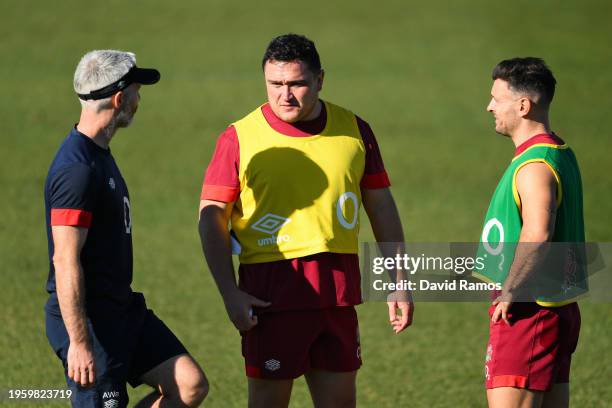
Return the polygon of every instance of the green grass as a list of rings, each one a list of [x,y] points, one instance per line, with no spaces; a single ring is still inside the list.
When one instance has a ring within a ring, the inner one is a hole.
[[[212,383],[209,406],[245,406],[246,387],[238,335],[226,317],[222,302],[202,259],[196,228],[199,188],[218,133],[262,101],[265,96],[259,64],[265,45],[275,35],[294,30],[315,39],[327,74],[322,97],[350,108],[373,125],[392,181],[408,241],[471,241],[477,239],[488,200],[513,150],[511,142],[494,134],[492,117],[486,113],[492,66],[505,57],[534,55],[546,58],[560,83],[552,111],[552,127],[574,147],[583,171],[587,236],[590,241],[612,241],[609,218],[612,211],[608,124],[612,89],[609,17],[612,5],[605,1],[559,2],[522,0],[504,4],[485,0],[462,2],[363,1],[259,2],[185,1],[176,3],[153,1],[59,2],[3,2],[0,24],[0,188],[0,248],[1,272],[0,389],[13,387],[50,388],[64,385],[60,365],[48,346],[44,333],[44,284],[48,268],[42,192],[46,170],[62,138],[78,118],[78,103],[70,88],[73,70],[81,55],[93,48],[116,48],[136,51],[141,66],[156,66],[163,73],[160,84],[142,89],[141,107],[131,129],[119,131],[111,147],[131,191],[134,229],[135,271],[134,288],[145,293],[149,305],[170,325],[204,367]],[[424,303],[417,305],[414,327],[396,337],[387,326],[386,305],[375,303],[359,307],[365,366],[359,372],[359,406],[468,407],[485,405],[482,375],[487,327],[485,303]],[[610,351],[611,304],[591,302],[582,304],[583,327],[572,370],[572,404],[577,407],[612,406]],[[291,406],[311,406],[304,382],[297,381]],[[148,391],[142,387],[131,392],[132,402]],[[364,227],[363,240],[371,240],[371,233]]]

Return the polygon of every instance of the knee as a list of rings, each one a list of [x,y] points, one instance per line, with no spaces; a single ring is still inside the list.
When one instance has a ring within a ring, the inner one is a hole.
[[[180,398],[185,405],[189,407],[197,407],[201,404],[208,394],[209,390],[209,384],[203,372],[200,372],[197,376],[193,376],[180,384],[179,389]]]
[[[354,395],[353,395],[345,397],[338,406],[340,406],[346,408],[355,408],[356,406],[356,396]]]
[[[323,404],[321,405],[331,407],[348,408],[355,408],[356,406],[356,399],[354,395],[351,396],[348,395],[344,396],[339,396],[336,398],[330,399],[327,404]]]
[[[331,396],[331,395],[326,398],[320,399],[318,404],[315,404],[315,406],[322,407],[351,408],[356,408],[356,396],[353,394],[347,393]]]

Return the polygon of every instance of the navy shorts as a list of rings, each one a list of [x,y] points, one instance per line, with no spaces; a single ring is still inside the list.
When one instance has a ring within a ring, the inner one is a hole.
[[[142,375],[167,360],[178,355],[187,353],[186,349],[171,331],[146,305],[141,294],[134,293],[136,298],[132,305],[122,313],[110,314],[106,313],[102,314],[88,313],[87,325],[92,342],[96,372],[95,384],[85,389],[67,377],[67,357],[69,338],[61,316],[47,307],[46,312],[46,332],[50,345],[63,364],[68,386],[73,391],[71,399],[73,407],[117,408],[128,406],[127,382],[133,387],[140,385]]]

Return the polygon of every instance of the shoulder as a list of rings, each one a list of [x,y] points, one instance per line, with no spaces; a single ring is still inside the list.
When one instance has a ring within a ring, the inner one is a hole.
[[[321,100],[325,105],[325,107],[329,110],[328,114],[335,115],[348,115],[356,118],[357,116],[353,111],[349,109],[326,100]]]
[[[237,125],[240,126],[242,123],[247,122],[251,120],[260,120],[263,116],[262,108],[268,104],[262,104],[237,120],[232,123],[231,124],[228,128],[233,127]]]
[[[65,188],[71,186],[75,187],[81,185],[89,185],[94,177],[94,169],[89,165],[78,162],[69,162],[51,168],[47,178],[47,187],[53,190],[60,188]]]
[[[69,133],[60,146],[56,154],[51,166],[50,172],[62,168],[74,166],[77,168],[84,167],[91,167],[93,164],[93,157],[91,149],[88,142],[82,138]]]
[[[235,125],[231,124],[220,134],[217,140],[217,143],[236,145],[238,144],[238,139],[236,130]]]

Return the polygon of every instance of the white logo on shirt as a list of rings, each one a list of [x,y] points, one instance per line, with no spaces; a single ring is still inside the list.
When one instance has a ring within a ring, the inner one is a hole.
[[[486,251],[490,254],[496,256],[500,254],[503,250],[504,236],[504,228],[502,223],[496,218],[491,218],[485,225],[482,233],[481,240]],[[495,248],[491,247],[488,239],[491,231],[494,227],[498,229],[499,233],[499,237],[498,244]]]
[[[290,219],[271,213],[267,213],[257,221],[251,226],[252,229],[272,235],[279,230],[285,225],[291,221]]]
[[[292,220],[272,213],[267,213],[253,224],[250,228],[270,235],[269,237],[258,239],[257,243],[260,246],[277,245],[281,243],[290,241],[290,235],[273,235],[277,232],[285,225]]]
[[[342,227],[349,230],[355,228],[357,222],[359,211],[359,205],[357,195],[351,192],[346,192],[340,196],[338,201],[336,205],[336,216]],[[354,209],[352,220],[348,221],[344,216],[343,207],[346,201],[352,201]]]
[[[109,179],[108,183],[111,189],[115,190],[116,187],[114,179],[112,177],[110,178]]]

